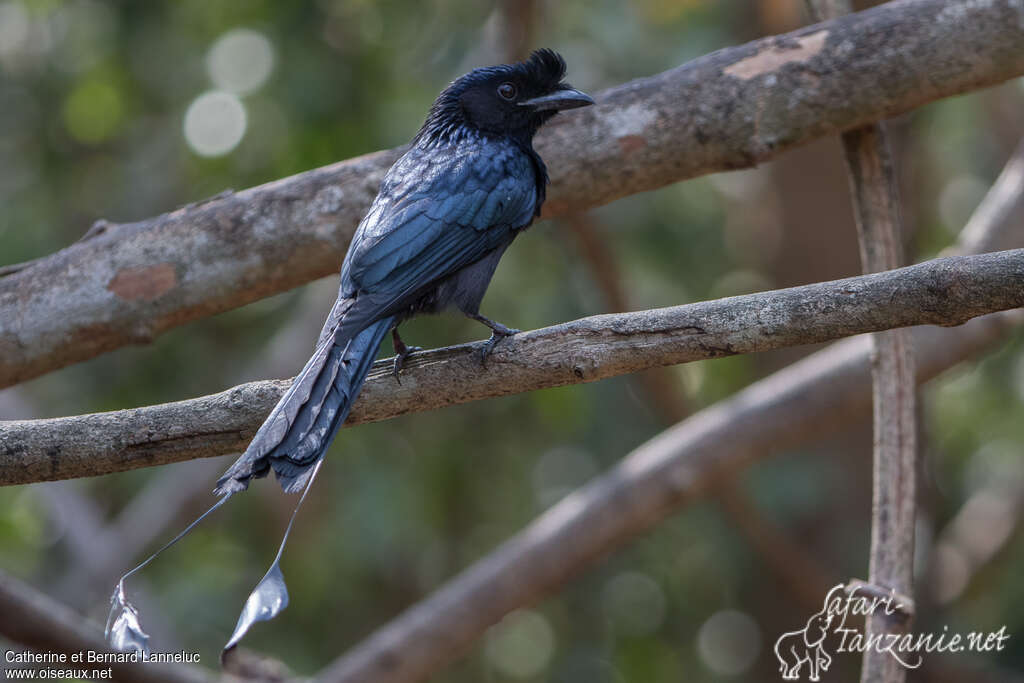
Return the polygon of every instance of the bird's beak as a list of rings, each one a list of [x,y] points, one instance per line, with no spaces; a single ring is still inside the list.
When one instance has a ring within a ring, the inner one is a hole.
[[[538,111],[552,110],[556,111],[587,106],[595,104],[594,100],[588,95],[580,91],[570,88],[557,90],[552,93],[520,102],[520,106],[528,106]]]

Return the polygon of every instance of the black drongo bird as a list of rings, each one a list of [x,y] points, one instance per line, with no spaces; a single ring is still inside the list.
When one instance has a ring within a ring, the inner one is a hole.
[[[387,332],[394,332],[396,377],[409,350],[400,340],[396,325],[415,314],[453,307],[491,327],[492,335],[481,351],[483,359],[499,340],[515,332],[478,314],[479,306],[501,255],[518,234],[539,215],[548,180],[545,165],[531,145],[536,130],[560,110],[590,105],[594,100],[563,82],[565,62],[555,51],[538,50],[522,63],[477,69],[453,82],[437,99],[410,149],[391,167],[372,206],[356,231],[342,267],[339,295],[322,330],[313,355],[256,434],[247,449],[217,483],[218,502],[162,548],[121,577],[112,596],[106,634],[115,649],[146,651],[148,639],[126,594],[125,581],[174,544],[236,492],[246,489],[251,479],[266,476],[273,468],[283,489],[293,493],[309,486],[331,441],[348,414]],[[291,525],[290,521],[274,563],[250,595],[224,652],[231,650],[255,622],[271,619],[287,605],[287,591],[279,564]]]
[[[397,335],[397,325],[415,314],[437,312],[452,306],[490,327],[493,333],[482,351],[484,358],[498,340],[515,332],[480,315],[478,308],[502,254],[520,232],[539,215],[548,179],[545,165],[531,144],[536,131],[560,110],[593,104],[593,99],[562,81],[567,65],[558,53],[542,48],[524,62],[477,69],[454,81],[436,100],[410,148],[390,169],[370,210],[359,225],[343,263],[338,297],[322,330],[313,355],[257,433],[246,451],[217,482],[215,493],[226,494],[246,489],[251,478],[265,477],[273,468],[282,487],[291,493],[302,489],[348,414],[385,336],[392,330],[397,356],[396,375],[408,350]]]

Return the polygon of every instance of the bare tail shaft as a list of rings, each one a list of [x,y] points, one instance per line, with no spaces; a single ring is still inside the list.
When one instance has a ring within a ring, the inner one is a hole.
[[[258,431],[246,451],[217,482],[215,493],[224,494],[246,489],[250,479],[266,476],[272,467],[284,491],[295,492],[301,490],[317,462],[321,459],[350,410],[374,361],[381,342],[392,326],[392,318],[385,318],[365,326],[353,320],[351,300],[337,302],[325,326],[313,355]]]

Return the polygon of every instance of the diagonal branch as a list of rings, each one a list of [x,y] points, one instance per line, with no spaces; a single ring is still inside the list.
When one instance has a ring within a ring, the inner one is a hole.
[[[862,417],[870,408],[870,341],[864,337],[841,341],[754,384],[738,394],[696,414],[638,448],[611,471],[567,497],[502,546],[452,580],[440,590],[403,613],[337,660],[317,677],[324,683],[350,683],[369,680],[398,683],[420,680],[455,659],[485,629],[512,610],[533,603],[660,520],[709,491],[744,465],[833,432]],[[956,330],[924,328],[914,330],[918,382],[922,382],[999,342],[1024,319],[1021,310],[979,318]],[[1015,236],[1019,245],[1022,225],[1007,206],[1019,206],[1022,189],[1012,172],[1004,171],[989,192],[958,241],[955,251],[990,248]],[[1007,169],[1017,168],[1024,158],[1024,142],[1007,164]]]
[[[900,0],[788,34],[721,50],[650,78],[638,79],[600,93],[597,106],[556,119],[538,138],[538,149],[548,162],[553,180],[545,215],[563,215],[705,173],[751,166],[814,139],[907,111],[937,99],[989,86],[1024,74],[1023,8],[1012,0]],[[150,219],[119,225],[101,222],[90,238],[0,277],[0,388],[132,343],[144,343],[175,326],[242,305],[336,271],[353,230],[376,191],[383,173],[402,150],[388,150],[349,160],[234,194],[230,193]]]
[[[844,340],[786,368],[674,426],[633,451],[608,472],[563,499],[490,554],[417,603],[333,663],[318,676],[320,683],[409,683],[424,679],[455,659],[490,626],[514,609],[535,603],[602,558],[686,505],[696,502],[722,480],[749,464],[832,432],[870,413],[870,343],[866,337]],[[920,328],[912,331],[918,355],[918,381],[924,381],[1000,341],[1022,320],[1019,311],[982,317],[958,329]]]
[[[955,249],[950,253],[979,253],[1003,249],[1017,245],[1011,244],[1008,233],[1012,233],[1012,228],[1024,227],[1024,139],[1021,139],[1011,157],[1006,164],[995,182],[974,212],[962,232]]]
[[[614,254],[601,232],[601,227],[590,214],[573,214],[561,221],[561,225],[568,234],[575,238],[576,246],[587,265],[591,276],[602,296],[603,302],[602,309],[614,313],[632,310]],[[649,372],[639,373],[634,379],[645,395],[649,406],[659,417],[669,423],[675,422],[687,416],[689,411],[680,387],[674,383],[667,372],[655,369]]]
[[[807,552],[803,552],[798,543],[761,516],[744,491],[732,481],[726,481],[714,494],[732,523],[744,536],[751,547],[760,555],[764,564],[791,594],[812,612],[818,609],[821,598],[834,583],[827,578],[827,573]],[[605,310],[615,312],[631,310],[613,250],[606,243],[600,226],[590,214],[577,214],[565,218],[562,223],[575,240],[584,260],[589,266],[591,276],[603,297]],[[651,408],[669,423],[679,422],[690,414],[678,382],[674,382],[666,368],[656,368],[633,376]]]
[[[390,364],[378,361],[346,424],[356,424],[485,398],[592,381],[654,367],[831,340],[862,333],[921,324],[956,325],[983,314],[1024,306],[1024,249],[972,256],[947,257],[896,270],[852,278],[649,311],[596,316],[516,335],[501,345],[482,370],[473,343],[419,354],[410,358],[400,385],[390,376]],[[240,451],[287,386],[287,382],[255,382],[214,395],[176,403],[83,416],[0,423],[0,484],[7,485],[102,474]]]

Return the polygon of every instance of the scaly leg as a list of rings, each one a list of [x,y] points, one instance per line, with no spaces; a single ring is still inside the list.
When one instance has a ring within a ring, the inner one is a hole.
[[[520,330],[506,327],[500,323],[491,320],[477,313],[466,313],[467,316],[485,325],[490,328],[492,332],[491,336],[484,344],[480,353],[481,363],[486,365],[486,360],[497,344],[506,337],[512,336],[520,332]]]
[[[404,363],[408,356],[415,352],[422,351],[422,347],[414,346],[407,346],[402,340],[399,334],[397,326],[392,330],[392,335],[393,347],[396,354],[393,367],[393,375],[398,383],[401,384],[400,375]]]

